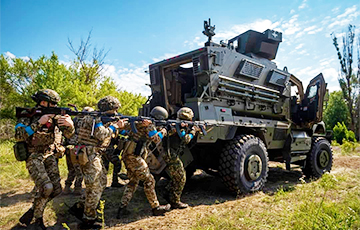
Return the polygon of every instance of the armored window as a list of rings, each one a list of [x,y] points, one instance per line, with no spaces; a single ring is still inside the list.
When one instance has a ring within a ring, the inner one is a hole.
[[[314,86],[311,86],[309,90],[308,97],[309,99],[315,96],[317,92],[317,87],[318,89],[317,85],[312,85]]]
[[[264,67],[263,65],[254,62],[248,61],[250,60],[243,59],[238,68],[236,72],[237,72],[237,75],[240,75],[248,77],[255,79],[258,79]]]
[[[277,70],[272,70],[270,73],[270,75],[268,81],[269,83],[278,86],[285,87],[285,84],[289,76],[286,74]]]

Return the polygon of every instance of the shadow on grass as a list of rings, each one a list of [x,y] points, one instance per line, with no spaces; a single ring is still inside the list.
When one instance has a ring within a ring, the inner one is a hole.
[[[16,194],[17,190],[13,190],[0,195],[0,201],[1,199],[0,206],[1,207],[6,207],[14,205],[18,203],[23,203],[21,202],[27,201],[32,199],[32,196],[30,192],[20,194]]]
[[[229,192],[222,182],[220,178],[202,172],[202,173],[195,175],[187,181],[181,200],[191,206],[208,205],[212,205],[243,198]],[[124,225],[152,216],[151,209],[144,192],[143,188],[139,186],[132,199],[128,207],[131,214],[120,219],[116,219],[117,212],[124,189],[124,187],[120,188],[109,188],[105,189],[101,199],[105,201],[105,223],[106,227],[111,227]],[[299,179],[303,177],[302,172],[297,170],[293,171],[288,171],[278,167],[270,167],[267,182],[262,192],[272,196],[280,188],[293,188],[296,184],[301,183]],[[72,229],[78,229],[79,220],[78,220],[67,212],[69,206],[73,205],[81,197],[70,195],[60,195],[53,200],[50,205],[56,214],[57,223],[47,229],[64,229],[61,224],[66,223]],[[164,190],[167,183],[167,179],[161,179],[156,186],[156,191],[161,204],[167,203],[162,196]],[[31,198],[30,194],[22,194],[19,199],[26,199]],[[16,226],[12,229],[26,229]],[[251,196],[252,194],[246,195]]]

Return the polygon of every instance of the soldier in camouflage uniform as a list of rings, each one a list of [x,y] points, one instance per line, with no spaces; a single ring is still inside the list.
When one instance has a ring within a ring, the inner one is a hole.
[[[66,139],[66,143],[64,144],[68,147],[66,147],[66,160],[68,171],[68,176],[65,182],[65,187],[63,191],[64,194],[68,194],[71,193],[71,186],[74,180],[75,180],[74,187],[74,194],[77,195],[81,195],[82,190],[82,186],[83,176],[78,162],[73,162],[71,158],[72,155],[75,154],[75,146],[77,145],[78,133],[78,129],[75,129],[75,133],[70,139]],[[90,107],[84,107],[83,112],[90,112],[94,111],[94,109]],[[74,127],[77,127],[77,125],[79,117],[75,117],[73,120],[74,124]]]
[[[120,202],[120,205],[117,216],[118,219],[125,215],[129,214],[129,211],[126,209],[138,185],[140,180],[144,182],[144,192],[151,206],[153,215],[157,216],[162,215],[170,209],[169,205],[160,205],[155,190],[155,180],[150,171],[147,164],[140,154],[147,149],[145,149],[147,141],[152,141],[156,143],[160,142],[164,135],[166,135],[166,130],[164,129],[158,132],[154,124],[152,124],[150,120],[145,120],[141,122],[136,122],[137,133],[134,133],[128,122],[124,129],[128,132],[129,140],[125,145],[122,157],[126,167],[128,176],[130,181],[126,186]]]
[[[111,122],[103,123],[101,117],[86,116],[83,118],[79,119],[77,129],[78,127],[78,145],[76,148],[76,154],[79,160],[81,170],[83,174],[86,187],[85,202],[81,208],[83,208],[82,223],[84,227],[88,228],[101,226],[101,223],[97,223],[97,216],[96,209],[107,182],[106,174],[106,170],[103,164],[101,155],[103,154],[110,143],[111,138],[118,135],[118,129],[124,127],[124,120],[119,120],[116,122]],[[98,103],[98,109],[102,112],[106,112],[108,116],[116,115],[117,109],[121,106],[117,98],[110,96],[108,96],[101,99]],[[75,213],[71,213],[78,217],[80,217]]]
[[[199,130],[196,126],[191,127],[193,128],[182,127],[181,131],[180,129],[181,136],[178,135],[175,129],[173,129],[168,132],[168,136],[169,140],[164,140],[164,145],[167,145],[166,148],[162,148],[166,152],[161,154],[164,160],[167,164],[167,168],[165,169],[170,178],[170,181],[166,188],[169,193],[165,195],[167,200],[168,199],[172,209],[183,209],[188,207],[188,205],[180,201],[181,195],[185,185],[186,181],[186,172],[184,168],[183,164],[179,156],[180,154],[186,146],[193,138]],[[177,118],[181,120],[185,120],[192,121],[194,115],[192,110],[186,107],[182,107],[177,113]],[[172,146],[168,146],[170,142]]]
[[[26,162],[26,166],[32,179],[35,183],[37,190],[34,200],[33,205],[19,220],[22,224],[29,225],[35,216],[35,227],[46,229],[43,220],[43,213],[47,203],[56,196],[60,194],[62,190],[60,182],[60,177],[56,154],[64,152],[64,148],[61,144],[62,135],[69,138],[73,135],[74,131],[73,123],[69,115],[59,116],[61,115],[47,114],[45,115],[19,118],[15,127],[15,137],[18,142],[23,141],[27,144],[28,153],[30,154]],[[31,97],[37,103],[36,107],[55,107],[60,100],[59,95],[54,91],[50,89],[40,90]]]
[[[115,148],[115,145],[119,145],[120,139],[121,138],[114,138],[106,150],[104,156],[103,154],[103,159],[104,165],[107,171],[108,171],[110,162],[112,163],[114,167],[113,170],[113,174],[111,187],[122,187],[123,185],[119,183],[119,179],[118,179],[120,171],[121,171],[121,162],[119,156],[120,153],[119,148]]]

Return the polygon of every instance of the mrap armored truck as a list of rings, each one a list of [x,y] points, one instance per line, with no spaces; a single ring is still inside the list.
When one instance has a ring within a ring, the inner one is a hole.
[[[204,22],[204,34],[209,38],[204,47],[149,65],[151,96],[139,111],[140,116],[149,116],[151,109],[158,105],[168,110],[170,118],[176,118],[176,112],[183,106],[189,107],[195,112],[194,120],[207,123],[207,134],[197,136],[182,153],[181,158],[187,171],[187,176],[191,176],[197,168],[211,174],[219,175],[229,190],[241,194],[261,190],[267,181],[269,160],[285,163],[287,170],[300,166],[307,177],[318,178],[325,172],[331,171],[332,165],[332,152],[330,144],[331,133],[326,132],[325,125],[322,119],[324,98],[326,93],[326,84],[321,73],[311,80],[305,91],[301,81],[288,71],[286,67],[279,69],[274,61],[279,45],[282,40],[282,33],[269,29],[261,33],[251,30],[241,34],[225,42],[216,43],[211,40],[215,33],[215,26],[211,26],[210,20]],[[153,153],[146,159],[153,174],[161,176],[166,165],[159,154]]]

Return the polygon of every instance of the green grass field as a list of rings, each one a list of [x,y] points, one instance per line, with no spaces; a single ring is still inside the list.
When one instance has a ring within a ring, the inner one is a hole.
[[[211,204],[206,206],[198,205],[183,211],[172,211],[160,220],[145,216],[141,221],[136,219],[128,224],[113,224],[110,228],[115,229],[119,228],[152,229],[172,229],[177,226],[181,229],[286,229],[360,229],[360,159],[358,150],[352,153],[340,154],[341,148],[335,146],[334,163],[332,172],[326,174],[320,179],[316,181],[305,181],[301,177],[299,183],[292,185],[284,184],[279,186],[275,192],[271,193],[258,192],[239,199],[235,199],[222,202],[215,201]],[[12,149],[13,141],[1,141],[0,146],[0,190],[1,194],[0,217],[0,229],[8,229],[16,225],[19,217],[31,206],[31,196],[27,194],[31,191],[33,183],[29,177],[24,162],[19,162],[14,158]],[[60,197],[49,204],[45,211],[45,220],[48,225],[58,224],[58,219],[66,220],[73,218],[68,215],[64,203],[70,202],[72,198]],[[108,209],[116,210],[119,194],[115,192],[110,194],[108,192],[104,196],[106,200],[105,207],[105,219],[109,213]],[[137,192],[135,196],[142,196],[141,201],[145,204],[138,206],[140,211],[149,208],[143,192]],[[62,178],[66,177],[66,171],[65,159],[60,159],[59,164]],[[19,197],[24,197],[20,201]]]

